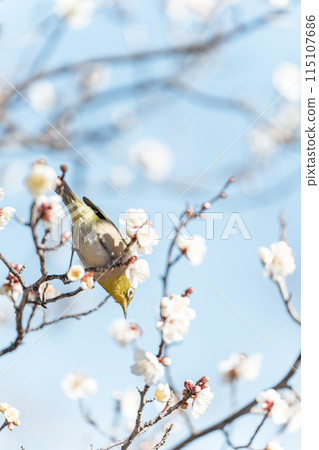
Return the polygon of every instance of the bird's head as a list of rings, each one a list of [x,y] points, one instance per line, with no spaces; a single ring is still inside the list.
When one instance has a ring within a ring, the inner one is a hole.
[[[118,277],[103,281],[100,282],[101,286],[113,297],[116,302],[120,304],[123,310],[125,318],[127,317],[127,313],[128,307],[134,297],[135,289],[132,287],[130,282],[124,273]]]

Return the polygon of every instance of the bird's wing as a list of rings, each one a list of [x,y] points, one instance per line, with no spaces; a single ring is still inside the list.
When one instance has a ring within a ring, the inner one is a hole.
[[[95,214],[101,219],[106,221],[110,224],[119,232],[118,228],[116,226],[106,214],[102,210],[86,197],[83,197],[83,200],[86,205],[92,208]]]

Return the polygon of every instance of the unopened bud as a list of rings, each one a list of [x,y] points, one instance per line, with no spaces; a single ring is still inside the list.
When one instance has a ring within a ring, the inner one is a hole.
[[[201,213],[199,213],[198,216],[200,219],[205,219],[205,214]]]
[[[205,383],[206,384],[204,384],[200,386],[201,390],[204,389],[209,388],[209,385]]]
[[[227,198],[227,194],[224,192],[223,191],[220,195],[220,198],[224,198],[223,199]]]
[[[128,265],[130,265],[137,261],[138,258],[135,256],[131,256],[128,261]]]
[[[68,170],[68,166],[64,164],[61,164],[60,168],[63,174],[64,175]]]
[[[62,243],[66,243],[66,242],[70,241],[71,237],[71,234],[68,232],[66,232],[62,234],[61,241]]]
[[[235,183],[236,182],[236,178],[234,176],[229,179],[229,183]]]
[[[202,210],[206,210],[211,208],[211,203],[209,202],[205,202],[202,206]]]
[[[201,387],[198,385],[196,385],[192,387],[192,392],[193,394],[197,394],[201,391]]]
[[[186,402],[181,405],[181,408],[186,410],[189,406],[189,404],[187,400]]]
[[[204,383],[208,383],[210,379],[209,378],[208,376],[203,376],[200,380],[200,382],[204,384]]]
[[[166,366],[170,366],[172,361],[170,360],[172,359],[167,356],[165,356],[163,357],[159,360],[162,365]]]
[[[191,380],[186,380],[184,383],[185,388],[189,390],[193,387],[193,381]]]
[[[8,423],[8,428],[11,432],[14,428],[14,424],[12,423]]]
[[[194,288],[190,287],[191,288],[187,288],[183,294],[183,296],[189,296],[189,295],[193,294],[194,290]]]

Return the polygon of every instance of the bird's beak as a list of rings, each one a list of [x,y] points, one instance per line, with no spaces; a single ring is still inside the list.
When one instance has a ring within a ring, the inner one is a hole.
[[[128,307],[126,302],[122,307],[125,319],[127,318],[127,311]]]

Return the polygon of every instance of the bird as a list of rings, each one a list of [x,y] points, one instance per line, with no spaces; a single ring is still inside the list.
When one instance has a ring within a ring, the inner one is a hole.
[[[63,175],[58,177],[58,181],[56,191],[62,198],[63,202],[67,207],[72,219],[72,257],[75,250],[79,258],[85,269],[93,272],[94,278],[114,299],[122,308],[126,320],[128,308],[135,294],[135,290],[126,275],[125,271],[130,261],[131,256],[128,250],[128,245],[116,226],[106,214],[102,210],[86,197],[83,197],[83,201],[74,193],[64,179],[64,176],[67,169],[63,164],[61,167]]]

